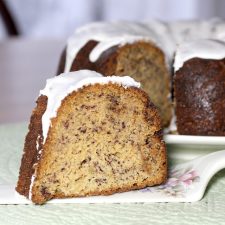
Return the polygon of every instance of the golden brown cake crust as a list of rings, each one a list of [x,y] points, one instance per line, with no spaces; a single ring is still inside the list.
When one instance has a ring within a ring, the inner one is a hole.
[[[28,134],[25,142],[24,153],[20,170],[20,174],[19,179],[16,190],[21,194],[28,197],[29,193],[30,183],[31,178],[34,171],[32,168],[37,161],[38,156],[38,152],[36,149],[36,142],[38,135],[41,135],[41,118],[46,109],[47,97],[45,96],[40,96],[37,102],[37,106],[33,112],[30,125]],[[159,184],[165,182],[167,175],[167,164],[166,151],[165,144],[162,138],[162,133],[160,127],[160,119],[156,108],[150,101],[148,97],[142,90],[132,87],[128,89],[132,92],[138,94],[142,98],[145,103],[146,107],[145,116],[146,122],[152,124],[152,125],[156,131],[154,134],[154,140],[160,151],[161,162],[159,162],[160,166],[159,170],[161,175],[156,179],[154,181],[154,185]],[[113,193],[118,192],[126,191],[139,188],[143,188],[149,185],[148,181],[141,184],[135,185],[116,189],[109,189],[102,192],[91,192],[87,194],[83,195],[74,195],[66,196],[61,193],[49,196],[49,194],[43,190],[41,195],[35,194],[35,189],[33,189],[34,196],[32,197],[32,201],[36,203],[41,204],[47,200],[54,197],[58,198],[69,197],[85,196],[94,195],[108,195]],[[63,105],[67,103],[68,99],[77,94],[77,92],[73,92],[63,100],[62,104],[58,111],[58,114],[64,113],[61,109]],[[45,144],[44,149],[48,149],[48,145],[51,145],[51,134],[47,139]],[[48,132],[53,133],[54,125],[57,121],[57,117],[52,120],[52,126]],[[94,91],[95,88],[98,89],[103,87],[100,85],[96,85],[85,87],[87,88],[91,87]],[[149,145],[149,151],[153,151],[156,155],[158,150],[154,147],[154,149],[151,149],[151,145]],[[39,141],[40,149],[42,148],[42,137]],[[45,154],[41,156],[41,161],[46,157]],[[143,161],[150,160],[143,157]],[[154,114],[154,121],[151,119]],[[39,176],[39,169],[36,175]],[[145,165],[148,167],[148,164]],[[109,84],[110,86],[113,84]]]
[[[23,157],[22,157],[20,170],[19,177],[16,189],[17,192],[28,197],[30,188],[31,178],[34,172],[34,168],[33,167],[37,160],[40,148],[41,150],[42,148],[42,122],[41,118],[45,111],[47,106],[47,97],[45,96],[41,96],[36,101],[37,105],[35,109],[33,110],[30,121],[28,135],[27,133],[24,145]],[[37,148],[37,142],[39,146],[38,150]]]
[[[225,121],[224,117],[225,107],[225,59],[219,60],[192,58],[184,63],[183,67],[176,72],[174,80],[175,98],[175,102],[177,121],[178,133],[185,135],[200,135],[223,136],[225,135]]]

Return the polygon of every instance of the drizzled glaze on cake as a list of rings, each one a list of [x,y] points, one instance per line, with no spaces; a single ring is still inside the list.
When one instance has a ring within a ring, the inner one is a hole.
[[[103,23],[93,23],[80,28],[69,39],[67,44],[65,72],[69,72],[73,61],[79,51],[88,41],[93,40],[99,42],[94,48],[90,54],[89,58],[91,62],[95,62],[105,50],[117,45],[122,46],[128,43],[133,43],[137,41],[143,40],[147,41],[152,42],[161,48],[165,47],[167,46],[162,46],[163,43],[159,35],[147,26],[146,24],[125,22],[113,22]]]
[[[175,58],[174,66],[175,72],[180,69],[183,65],[183,63],[193,58],[210,59],[216,59],[216,60],[225,58],[225,42],[221,40],[217,40],[205,39],[203,40],[198,40],[181,44],[178,48],[176,53]]]
[[[66,63],[64,72],[69,72],[73,61],[81,48],[91,40],[99,42],[95,47],[94,47],[89,56],[89,60],[93,62],[97,61],[103,52],[112,47],[117,45],[121,46],[139,41],[145,41],[154,43],[158,47],[165,53],[167,63],[171,64],[177,45],[188,41],[192,41],[200,39],[225,39],[225,25],[223,20],[215,19],[216,18],[206,21],[184,21],[180,22],[166,23],[159,21],[151,21],[142,23],[132,22],[100,22],[92,23],[77,29],[69,39],[67,44],[66,55]]]

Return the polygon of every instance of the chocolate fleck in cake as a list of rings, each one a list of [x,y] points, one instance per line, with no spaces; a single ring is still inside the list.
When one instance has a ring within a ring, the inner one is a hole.
[[[48,80],[46,87],[40,92],[40,96],[37,101],[37,105],[32,114],[28,133],[26,137],[19,178],[16,191],[27,197],[37,204],[42,204],[51,199],[56,198],[78,197],[96,195],[105,195],[142,188],[163,183],[167,176],[167,163],[165,143],[162,139],[159,113],[143,90],[139,89],[139,84],[129,77],[120,77],[116,76],[106,77],[92,71],[82,70],[61,75]]]
[[[198,40],[200,41],[187,42],[178,48],[175,59],[175,69],[176,71],[174,79],[175,97],[175,101],[178,133],[186,135],[200,135],[223,136],[225,135],[225,116],[224,118],[225,110],[225,42],[213,40]]]
[[[59,65],[58,74],[63,72],[74,71],[85,69],[93,70],[108,76],[114,75],[121,76],[128,74],[133,78],[141,83],[143,88],[150,97],[153,102],[159,109],[164,127],[168,126],[170,122],[172,114],[170,94],[170,81],[168,61],[167,57],[161,49],[161,41],[159,37],[142,25],[135,23],[93,23],[76,31],[74,35],[69,39],[68,44],[61,57]]]

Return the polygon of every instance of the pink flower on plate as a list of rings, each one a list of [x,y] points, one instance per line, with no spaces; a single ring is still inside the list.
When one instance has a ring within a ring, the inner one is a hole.
[[[178,181],[179,179],[180,181],[184,186],[188,186],[192,184],[194,180],[195,181],[197,177],[198,179],[198,175],[196,171],[192,170],[191,170],[178,177]]]
[[[169,178],[166,183],[167,186],[173,187],[177,186],[178,182],[179,184],[179,179],[175,178]]]
[[[142,192],[155,192],[155,191],[163,193],[167,195],[168,196],[180,196],[185,194],[186,188],[187,188],[194,183],[192,182],[198,181],[200,178],[195,170],[191,169],[185,171],[179,170],[177,170],[171,171],[169,177],[170,177],[165,184],[159,186],[144,188],[146,189],[142,189]]]

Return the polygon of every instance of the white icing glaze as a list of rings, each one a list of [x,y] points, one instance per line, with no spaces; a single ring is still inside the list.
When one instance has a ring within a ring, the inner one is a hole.
[[[217,40],[204,39],[202,40],[198,40],[184,43],[179,45],[175,57],[174,67],[175,71],[179,70],[183,65],[184,62],[192,58],[196,57],[204,59],[223,59],[225,56],[225,42]]]
[[[35,171],[31,178],[31,184],[30,182],[29,192],[28,199],[30,199],[31,201],[32,197],[32,190],[35,178],[36,178],[36,169],[33,171]],[[33,167],[36,167],[37,164],[34,164]]]
[[[69,72],[73,61],[79,51],[88,41],[93,40],[100,42],[94,47],[89,56],[90,62],[95,62],[105,50],[116,45],[123,46],[123,45],[133,43],[141,40],[153,42],[157,46],[163,50],[166,56],[165,60],[171,64],[173,56],[178,44],[181,44],[187,41],[192,41],[200,39],[225,39],[225,25],[224,20],[215,18],[205,21],[184,21],[169,23],[165,23],[155,20],[148,22],[141,23],[131,22],[98,22],[89,24],[80,28],[69,38],[66,51],[66,63],[64,72]]]
[[[62,101],[66,96],[72,92],[77,90],[85,86],[94,84],[98,83],[100,84],[115,83],[120,85],[125,88],[133,86],[139,88],[140,84],[130,77],[126,76],[121,77],[115,76],[104,77],[100,74],[93,71],[85,70],[80,70],[80,71],[65,73],[53,78],[47,80],[46,87],[40,91],[40,95],[44,95],[48,97],[48,101],[46,110],[42,117],[43,142],[45,143],[49,128],[51,124],[51,118],[56,117],[58,108],[60,107]]]
[[[38,135],[36,142],[36,149],[38,152],[39,147],[39,143],[40,135]]]
[[[111,47],[118,45],[120,46],[142,40],[152,42],[159,47],[166,50],[166,46],[162,46],[162,41],[159,34],[152,29],[150,29],[147,25],[142,23],[126,22],[97,22],[95,23],[89,24],[75,31],[74,35],[70,37],[67,44],[66,57],[66,61],[65,68],[64,72],[69,72],[73,61],[80,49],[90,40],[94,40],[99,42],[90,53],[89,58],[91,62],[95,62],[103,52]]]
[[[168,25],[172,34],[174,43],[175,50],[176,49],[176,45],[179,44],[189,41],[201,39],[213,38],[214,33],[215,34],[212,30],[212,28],[214,24],[214,22],[204,21],[178,21],[180,22],[176,22],[169,24]]]

